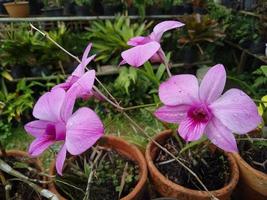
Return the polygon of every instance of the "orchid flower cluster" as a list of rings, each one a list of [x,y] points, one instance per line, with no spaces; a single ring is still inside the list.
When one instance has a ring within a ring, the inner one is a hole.
[[[224,150],[230,152],[238,152],[236,141],[233,133],[240,134],[245,134],[254,129],[260,124],[262,120],[258,113],[256,105],[249,96],[239,89],[231,89],[227,91],[222,95],[226,81],[226,72],[223,65],[217,64],[209,69],[199,86],[198,79],[193,75],[188,74],[171,76],[168,80],[160,84],[158,92],[160,100],[164,105],[155,111],[155,116],[159,119],[165,122],[179,124],[178,133],[185,141],[195,141],[199,139],[204,135],[208,137],[212,143]],[[123,62],[135,67],[139,67],[149,60],[152,62],[160,62],[166,64],[164,53],[160,45],[160,40],[164,32],[176,28],[181,27],[185,25],[177,21],[165,21],[155,26],[152,33],[147,37],[136,37],[129,40],[128,44],[134,47],[122,53]]]
[[[39,156],[43,151],[47,149],[53,144],[57,142],[63,143],[56,159],[56,169],[58,174],[62,175],[63,166],[68,151],[71,155],[78,155],[84,152],[92,146],[104,133],[104,126],[100,119],[92,109],[85,107],[79,108],[76,112],[72,113],[76,99],[79,98],[88,98],[94,94],[92,89],[95,78],[95,70],[90,70],[85,73],[85,66],[96,56],[94,55],[88,58],[89,53],[92,45],[90,43],[85,50],[81,62],[72,74],[66,81],[67,82],[54,86],[52,90],[42,95],[33,108],[33,116],[38,119],[25,125],[25,130],[30,134],[36,138],[31,144],[29,148],[29,154],[33,156]]]
[[[159,90],[159,96],[161,101],[164,105],[155,111],[155,116],[162,121],[172,123],[179,124],[178,133],[185,141],[194,141],[200,139],[204,134],[208,137],[212,143],[227,151],[233,152],[237,151],[237,145],[233,133],[244,134],[256,128],[261,121],[257,111],[257,107],[253,101],[245,93],[238,89],[230,89],[222,95],[226,80],[226,72],[223,65],[218,64],[211,68],[204,77],[200,84],[195,76],[187,74],[172,76],[160,85]],[[89,70],[86,73],[86,66],[94,59],[95,55],[88,57],[92,45],[90,43],[85,50],[81,62],[65,82],[54,87],[48,92],[42,95],[33,108],[33,116],[37,119],[25,125],[25,130],[30,134],[36,138],[31,144],[29,148],[30,155],[34,156],[38,156],[52,145],[57,142],[62,144],[56,159],[56,170],[61,176],[67,152],[73,155],[78,155],[89,149],[104,133],[104,126],[100,119],[92,109],[85,107],[80,108],[73,113],[75,103],[77,98],[87,99],[94,95],[93,86],[95,78],[95,70]],[[128,41],[128,45],[133,47],[121,53],[123,60],[121,64],[128,64],[134,67],[140,67],[147,61],[164,63],[166,66],[166,58],[160,44],[161,38],[165,31],[181,27],[185,24],[177,21],[165,21],[155,26],[152,33],[146,37],[139,36],[133,38]]]

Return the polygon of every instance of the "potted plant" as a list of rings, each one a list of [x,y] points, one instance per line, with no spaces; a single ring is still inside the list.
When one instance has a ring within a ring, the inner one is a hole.
[[[238,164],[240,172],[240,181],[238,185],[237,193],[239,197],[245,200],[253,199],[262,200],[266,199],[267,195],[266,189],[267,181],[266,158],[266,153],[267,149],[266,145],[267,135],[267,95],[262,98],[262,102],[259,107],[259,112],[262,116],[263,120],[261,127],[253,131],[249,134],[249,138],[247,137],[240,137],[238,142],[239,154],[235,152],[234,156]]]
[[[178,43],[182,49],[184,62],[187,63],[192,63],[196,61],[201,54],[203,58],[203,56],[205,52],[204,47],[211,43],[216,43],[222,39],[224,38],[225,34],[224,35],[224,30],[220,27],[217,21],[212,19],[208,16],[203,16],[199,14],[193,14],[191,15],[185,16],[184,15],[183,20],[187,25],[186,27],[179,35]]]
[[[44,7],[43,11],[46,16],[52,16],[50,17],[57,16],[62,16],[63,14],[63,1],[61,0],[43,0],[44,6]]]
[[[40,197],[41,192],[48,194],[53,194],[49,192],[49,191],[45,189],[46,179],[42,174],[43,170],[41,162],[35,158],[30,158],[29,155],[25,152],[17,150],[10,150],[6,151],[2,149],[0,153],[0,175],[1,179],[0,184],[0,199],[9,199],[14,198],[19,199],[36,199]]]
[[[145,187],[147,176],[146,162],[141,152],[135,146],[130,144],[122,139],[114,136],[103,136],[94,148],[94,150],[88,151],[78,157],[70,157],[67,164],[64,169],[64,175],[61,177],[56,175],[55,162],[52,163],[50,169],[50,175],[55,177],[55,178],[48,188],[62,199],[67,199],[74,197],[77,199],[82,199],[84,195],[78,190],[76,190],[72,187],[67,186],[61,182],[69,183],[86,191],[88,172],[84,171],[89,167],[90,169],[90,156],[95,163],[93,178],[91,180],[90,192],[89,193],[91,199],[112,199],[133,200],[142,197]],[[102,154],[98,154],[99,158],[95,157],[91,157],[98,151]],[[83,176],[83,178],[76,179],[73,177],[77,176]],[[79,169],[78,174],[74,171]]]
[[[15,0],[14,2],[4,3],[4,6],[8,13],[10,17],[28,17],[29,15],[29,3],[30,2],[26,1]]]
[[[31,15],[39,15],[41,14],[41,10],[43,6],[42,1],[40,0],[29,0],[30,12]]]
[[[114,0],[103,0],[102,3],[104,10],[104,15],[108,16],[112,16],[117,13],[122,12],[123,5],[120,1]]]
[[[173,197],[179,199],[229,199],[238,182],[239,174],[238,167],[233,156],[222,151],[231,152],[238,152],[236,141],[233,132],[240,134],[244,134],[256,128],[261,122],[256,105],[249,96],[239,89],[231,89],[222,94],[226,80],[226,71],[223,65],[217,64],[209,69],[200,83],[196,77],[190,74],[172,75],[170,71],[168,72],[169,78],[159,85],[158,93],[163,106],[156,110],[154,114],[161,121],[170,123],[179,124],[177,132],[166,131],[158,135],[151,139],[146,149],[146,158],[150,175],[153,183],[157,191],[164,197]],[[168,71],[168,61],[165,56],[160,44],[162,34],[166,31],[172,29],[182,26],[184,24],[174,21],[166,21],[157,25],[149,36],[132,38],[128,42],[132,47],[122,53],[123,62],[137,68],[142,66],[147,67],[145,63],[159,57],[159,62],[163,63]]]
[[[81,16],[86,16],[91,15],[92,11],[92,9],[93,1],[91,0],[76,0],[74,1],[75,3],[75,11],[76,15]]]
[[[150,6],[147,6],[146,11],[147,15],[162,15],[163,13],[163,9],[164,1],[160,0],[156,0],[154,1],[149,2],[148,0],[147,4]]]
[[[139,198],[146,183],[147,173],[146,162],[141,152],[135,146],[131,145],[123,140],[113,136],[103,136],[104,132],[104,127],[102,121],[93,110],[87,107],[80,108],[72,114],[73,108],[77,98],[87,99],[94,95],[93,87],[95,76],[95,70],[90,70],[85,73],[85,68],[96,55],[88,57],[89,52],[91,48],[91,43],[85,50],[81,62],[65,83],[58,84],[48,92],[41,96],[33,108],[33,116],[38,119],[25,124],[25,130],[36,138],[30,145],[29,152],[31,156],[37,156],[52,145],[60,142],[60,146],[53,146],[55,150],[59,150],[56,160],[51,166],[51,170],[50,174],[58,174],[50,185],[51,190],[55,192],[60,199],[88,199],[86,198],[95,199],[103,198],[110,199],[122,199],[127,200]]]
[[[7,13],[5,8],[3,4],[8,2],[12,2],[12,0],[0,0],[0,15],[6,15]]]

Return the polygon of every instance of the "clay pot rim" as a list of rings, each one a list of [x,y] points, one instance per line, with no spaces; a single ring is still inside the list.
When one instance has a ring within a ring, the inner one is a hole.
[[[19,150],[13,149],[9,150],[6,150],[7,157],[8,156],[22,157],[26,157],[32,159],[33,159],[33,162],[36,166],[35,167],[42,172],[44,171],[44,168],[42,162],[38,158],[30,156],[27,152]],[[47,180],[45,176],[42,176],[42,180],[46,181]],[[0,157],[2,156],[2,152],[0,152]],[[46,187],[46,185],[44,182],[43,186]]]
[[[188,193],[192,195],[202,197],[202,198],[209,197],[209,194],[205,191],[190,189],[183,186],[175,183],[166,178],[155,166],[150,153],[151,151],[152,146],[153,142],[151,141],[150,141],[146,149],[145,156],[147,161],[148,169],[153,171],[157,173],[157,174],[161,179],[164,184],[174,189],[175,190],[183,191],[184,193]],[[230,164],[231,174],[230,178],[230,182],[222,188],[217,190],[210,190],[210,192],[216,196],[218,196],[218,194],[222,194],[227,192],[231,190],[231,188],[235,188],[236,185],[239,179],[239,172],[237,164],[235,161],[234,157],[229,153],[224,152]],[[172,134],[172,130],[166,130],[161,132],[153,138],[156,142],[160,136],[165,135],[170,135]],[[235,171],[238,173],[233,173]],[[236,169],[237,170],[232,170],[232,169]]]
[[[19,5],[25,5],[29,4],[29,1],[20,1],[18,2],[8,2],[3,4],[4,6],[8,6]]]
[[[237,162],[241,162],[246,168],[250,168],[248,169],[250,170],[255,174],[258,176],[262,177],[263,180],[264,178],[266,182],[267,180],[267,174],[264,173],[256,169],[249,164],[241,157],[239,153],[232,153],[232,154],[235,158]]]
[[[39,169],[40,171],[44,171],[43,168],[42,162],[37,158],[35,157],[30,156],[27,152],[19,150],[13,149],[9,150],[6,150],[6,154],[9,156],[27,157],[33,159],[35,159],[34,162]],[[2,152],[0,152],[0,157],[2,156]]]
[[[139,174],[141,175],[136,185],[132,191],[126,196],[123,197],[119,200],[132,200],[136,195],[137,197],[138,192],[140,192],[144,186],[146,182],[148,173],[146,161],[143,155],[139,149],[134,145],[130,143],[119,137],[111,135],[105,135],[101,138],[106,139],[110,139],[120,141],[118,142],[123,143],[126,145],[130,148],[131,148],[131,151],[135,151],[138,157],[139,157],[139,161],[131,158],[134,161],[139,165]],[[52,181],[49,185],[49,190],[55,194],[61,200],[65,200],[65,198],[59,194],[54,183],[54,181]],[[55,174],[55,159],[50,163],[49,175],[54,176]]]

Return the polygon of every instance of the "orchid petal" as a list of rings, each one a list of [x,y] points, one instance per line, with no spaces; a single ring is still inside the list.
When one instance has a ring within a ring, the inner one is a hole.
[[[75,104],[75,102],[78,97],[82,97],[84,95],[89,95],[92,89],[94,83],[95,77],[95,70],[89,70],[77,81],[73,84],[66,94],[66,97],[61,110],[61,116],[62,120],[66,122],[71,115]]]
[[[94,55],[90,56],[91,57],[84,59],[86,60],[82,60],[82,61],[74,71],[73,70],[72,76],[75,76],[79,78],[85,73],[85,67],[94,59],[96,55]]]
[[[134,37],[130,39],[127,43],[129,46],[136,46],[145,44],[152,41],[151,40],[149,37],[137,36],[138,37]]]
[[[42,151],[44,151],[50,147],[48,146],[51,146],[54,142],[53,137],[52,137],[49,135],[44,135],[40,137],[39,137],[34,140],[33,141],[30,145],[29,150],[29,154],[32,156],[38,156],[44,152]]]
[[[86,60],[88,56],[92,46],[92,42],[91,44],[90,42],[84,51],[82,58],[82,62]]]
[[[178,132],[183,139],[187,141],[193,141],[197,140],[201,138],[207,125],[207,123],[204,123],[196,122],[193,120],[187,117],[179,124]]]
[[[41,137],[44,133],[45,135],[46,129],[48,124],[51,124],[51,122],[40,120],[34,120],[36,121],[32,121],[28,123],[24,126],[25,131],[31,135],[35,137]]]
[[[207,103],[211,103],[217,99],[218,98],[219,98],[222,93],[223,92],[226,81],[226,72],[224,66],[220,64],[218,64],[216,65],[210,69],[208,71],[204,77],[200,85],[199,93],[200,97],[201,100]]]
[[[147,61],[159,50],[160,46],[160,44],[156,42],[150,42],[148,43],[143,45],[139,45],[135,47],[129,49],[123,52],[122,53],[121,55],[124,60],[129,64],[134,67],[139,67],[145,63]]]
[[[261,122],[261,118],[258,113],[256,104],[251,100],[249,96],[242,91],[238,89],[230,89],[220,97],[220,98],[210,105],[210,109],[212,110],[213,115],[219,119],[222,123],[225,126],[234,132],[240,134],[244,134],[256,128]]]
[[[64,164],[66,157],[67,152],[66,147],[66,145],[63,145],[60,150],[58,154],[57,153],[56,164],[56,169],[58,174],[62,176],[62,173]]]
[[[172,29],[178,28],[184,26],[184,24],[180,22],[176,21],[171,21],[171,20],[169,21],[165,21],[160,23],[155,26],[151,35],[154,40],[158,42],[160,42],[160,40],[162,36],[164,33],[165,32]]]
[[[154,63],[164,63],[165,58],[166,60],[165,54],[161,48],[158,50],[159,51],[155,53],[150,59],[151,62]]]
[[[101,121],[94,111],[88,108],[84,107],[76,111],[70,118],[67,123],[66,128],[67,126],[66,138],[65,142],[67,149],[72,155],[76,155],[80,154],[84,152],[92,146],[93,146],[98,139],[103,135],[104,129],[103,125]]]
[[[35,105],[33,109],[33,116],[36,118],[41,120],[54,122],[60,120],[60,111],[64,101],[65,97],[65,91],[61,88],[56,88],[49,92],[48,92],[41,96]]]
[[[186,116],[190,106],[188,105],[180,105],[178,106],[163,106],[156,110],[154,114],[156,117],[162,121],[172,123],[180,123]]]
[[[159,96],[161,101],[166,105],[170,106],[174,106],[182,104],[191,104],[193,101],[198,100],[198,82],[195,76],[191,75],[175,75],[177,76],[173,76],[166,81],[161,84],[159,88]]]
[[[218,119],[214,118],[209,122],[209,123],[207,127],[206,128],[205,133],[207,136],[211,141],[214,144],[220,148],[228,152],[236,152],[238,151],[236,142],[235,138],[230,129],[229,129],[222,124]]]

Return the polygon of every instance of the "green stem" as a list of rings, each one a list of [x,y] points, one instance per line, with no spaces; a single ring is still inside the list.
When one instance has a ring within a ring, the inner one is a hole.
[[[180,148],[181,149],[182,149],[184,145],[183,144],[181,140],[181,139],[175,131],[173,134],[173,135],[178,143]]]
[[[206,141],[208,139],[206,137],[202,137],[202,138],[196,141],[188,143],[185,147],[180,150],[179,154],[181,154],[189,149],[191,149],[191,148],[200,144]]]
[[[142,108],[150,107],[157,106],[157,104],[155,103],[151,103],[153,104],[148,104],[133,106],[124,108],[123,110],[125,111],[137,109]]]

